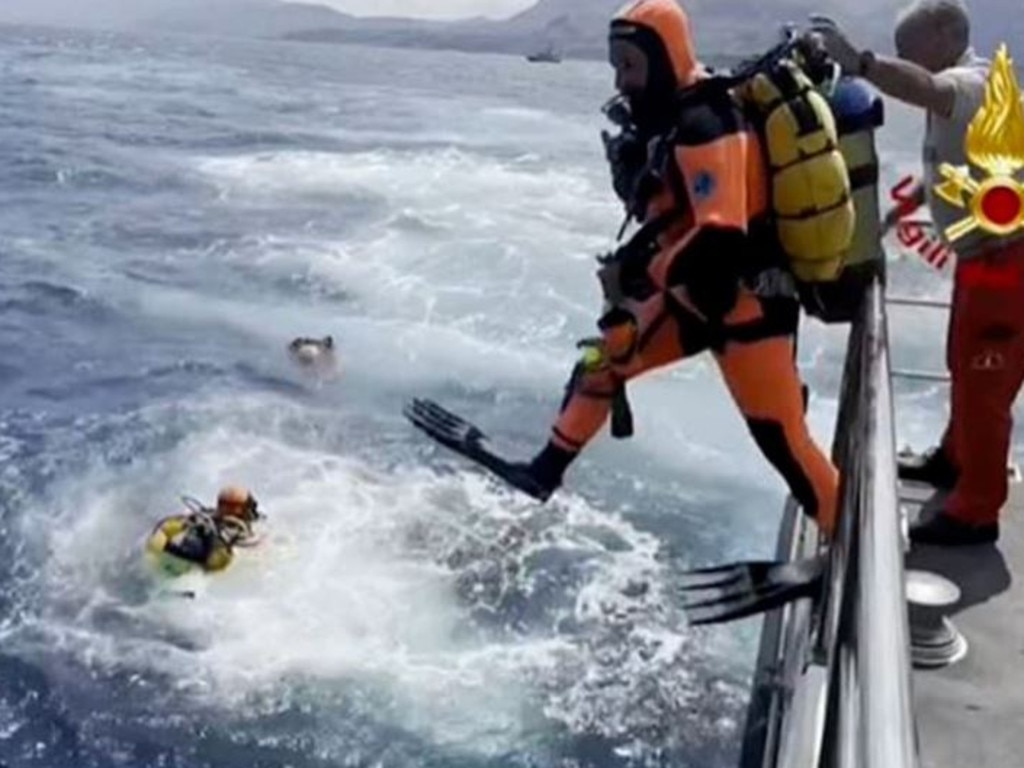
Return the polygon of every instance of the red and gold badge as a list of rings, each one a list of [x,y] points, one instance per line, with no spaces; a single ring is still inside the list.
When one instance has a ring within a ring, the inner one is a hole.
[[[969,167],[942,164],[939,171],[947,181],[935,186],[936,194],[955,207],[969,210],[970,214],[947,228],[945,234],[951,243],[978,229],[996,236],[1006,236],[1024,228],[1024,186],[1018,179],[1024,164],[1024,102],[1007,48],[1004,43],[998,50],[989,73],[984,102],[969,126],[965,140],[965,151],[971,163],[986,174],[980,181],[974,178]]]

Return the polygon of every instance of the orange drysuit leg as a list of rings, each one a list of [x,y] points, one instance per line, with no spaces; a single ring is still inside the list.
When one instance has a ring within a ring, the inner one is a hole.
[[[726,384],[747,423],[751,433],[763,454],[782,476],[807,515],[815,518],[824,534],[831,539],[835,532],[838,498],[838,472],[810,435],[805,419],[802,386],[794,357],[794,337],[797,307],[783,305],[766,317],[766,303],[748,293],[743,293],[735,308],[726,319],[728,340],[723,350],[715,354]]]
[[[946,513],[972,526],[998,523],[999,512],[1008,495],[1007,460],[1012,432],[1012,406],[1024,380],[1024,242],[980,261],[965,261],[958,264],[958,295],[952,330],[952,379],[951,404],[954,451],[959,472],[956,485],[946,505]]]
[[[666,365],[702,351],[706,347],[688,342],[684,351],[682,337],[686,334],[676,317],[667,310],[664,297],[659,294],[640,304],[637,314],[637,341],[632,353],[625,359],[591,372],[585,372],[572,384],[560,414],[552,429],[552,442],[561,449],[577,453],[597,434],[609,417],[613,397],[621,384],[644,373]]]

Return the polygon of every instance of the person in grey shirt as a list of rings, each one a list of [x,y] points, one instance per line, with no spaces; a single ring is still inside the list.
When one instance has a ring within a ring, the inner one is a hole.
[[[1012,425],[1012,406],[1024,380],[1024,241],[1020,233],[1000,238],[979,229],[953,243],[946,238],[945,229],[965,216],[965,212],[935,194],[935,186],[943,181],[939,168],[943,164],[970,165],[964,145],[968,127],[984,102],[990,62],[976,55],[970,40],[970,19],[965,5],[957,0],[919,0],[900,13],[895,30],[896,58],[856,48],[831,18],[812,16],[812,34],[846,72],[865,78],[889,96],[926,112],[923,152],[924,177],[909,200],[886,215],[886,224],[891,227],[900,215],[927,202],[938,232],[958,257],[946,349],[951,381],[950,418],[940,446],[928,452],[923,461],[900,464],[899,476],[951,491],[939,513],[912,526],[910,536],[914,542],[953,546],[993,542],[999,538],[999,513],[1008,495],[1007,461]]]

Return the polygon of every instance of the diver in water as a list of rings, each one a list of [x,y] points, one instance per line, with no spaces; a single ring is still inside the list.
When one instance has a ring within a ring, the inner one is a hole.
[[[605,265],[601,275],[608,303],[598,326],[603,336],[592,341],[572,376],[546,446],[529,462],[508,461],[484,447],[482,431],[428,399],[414,401],[405,412],[412,422],[434,439],[487,468],[518,489],[544,502],[562,484],[563,474],[611,417],[613,435],[628,436],[632,427],[624,396],[624,385],[637,376],[710,350],[760,452],[778,471],[807,515],[815,519],[825,536],[831,538],[836,523],[838,472],[808,432],[803,391],[795,360],[795,339],[800,307],[797,293],[760,278],[780,271],[779,245],[771,223],[769,178],[758,133],[726,93],[701,86],[711,77],[696,57],[687,15],[674,0],[639,0],[626,7],[610,24],[609,53],[619,97],[606,107],[606,114],[625,129],[619,138],[604,137],[615,190],[641,228]]]
[[[295,338],[288,346],[289,355],[295,363],[302,367],[323,372],[332,371],[336,364],[334,338],[329,335],[319,339],[303,337]]]
[[[214,509],[206,508],[196,502],[186,500],[190,512],[166,518],[158,523],[148,541],[147,548],[150,553],[159,557],[167,571],[182,572],[193,564],[208,572],[222,571],[232,563],[235,548],[255,546],[259,540],[252,526],[262,518],[257,501],[248,490],[233,485],[220,490]]]

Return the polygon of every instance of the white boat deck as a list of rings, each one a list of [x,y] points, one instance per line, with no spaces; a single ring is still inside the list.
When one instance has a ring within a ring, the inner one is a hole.
[[[906,558],[906,568],[929,571],[944,576],[961,588],[960,600],[948,615],[968,642],[968,655],[956,665],[936,670],[915,669],[913,676],[913,693],[922,768],[1005,768],[1024,765],[1024,582],[1013,574],[1024,572],[1024,487],[1011,481],[1011,495],[1001,521],[1001,539],[994,545],[954,548],[915,545]],[[904,486],[901,492],[914,513],[941,503],[941,495],[934,495],[919,486]]]

